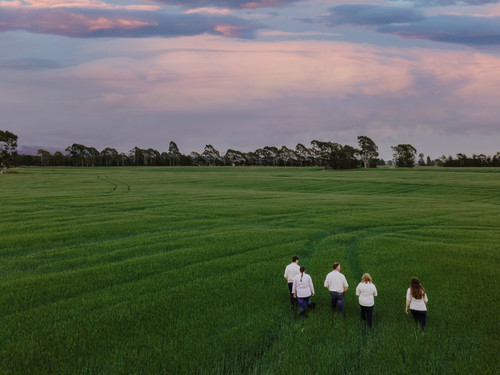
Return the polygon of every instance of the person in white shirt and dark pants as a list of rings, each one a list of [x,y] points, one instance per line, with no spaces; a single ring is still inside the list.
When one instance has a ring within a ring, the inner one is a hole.
[[[417,277],[413,277],[411,280],[410,288],[408,288],[406,296],[406,307],[405,311],[408,315],[408,307],[418,327],[419,322],[423,332],[425,329],[427,310],[426,306],[428,302],[427,294],[425,290]]]
[[[296,298],[294,298],[292,290],[293,282],[295,278],[300,272],[300,268],[298,264],[299,260],[298,256],[293,256],[292,259],[292,263],[286,266],[286,268],[284,274],[284,278],[287,280],[290,297],[290,301],[292,309],[295,305],[296,307],[298,303]]]
[[[372,282],[371,276],[366,272],[362,277],[362,281],[358,285],[356,289],[356,294],[359,298],[359,302],[361,310],[361,319],[367,321],[369,327],[372,327],[373,308],[374,304],[374,299],[377,295],[377,290],[375,286]]]
[[[341,268],[339,263],[333,263],[333,271],[328,274],[325,279],[324,286],[330,291],[332,310],[335,310],[336,306],[338,306],[338,310],[340,314],[344,317],[345,316],[344,309],[344,295],[348,288],[348,284],[344,275],[340,273],[340,268]]]
[[[305,310],[306,304],[309,308],[311,305],[310,297],[314,295],[314,289],[311,277],[305,273],[305,267],[301,266],[299,275],[295,277],[292,288],[294,297],[297,298],[300,310],[300,314],[307,316]]]

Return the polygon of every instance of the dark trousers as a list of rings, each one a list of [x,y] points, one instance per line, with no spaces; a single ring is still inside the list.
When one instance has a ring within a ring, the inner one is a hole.
[[[361,319],[367,321],[369,327],[373,326],[372,325],[373,307],[373,306],[368,307],[366,306],[361,306],[360,304],[361,312]]]
[[[298,304],[297,299],[293,297],[292,288],[293,290],[293,283],[288,283],[288,287],[290,295],[290,302],[292,307],[297,305]]]
[[[417,325],[418,325],[419,322],[422,330],[423,332],[425,329],[426,319],[427,311],[422,311],[409,309]]]
[[[331,303],[333,311],[338,305],[338,311],[343,315],[341,316],[345,316],[343,307],[344,301],[344,293],[330,292],[331,298]]]

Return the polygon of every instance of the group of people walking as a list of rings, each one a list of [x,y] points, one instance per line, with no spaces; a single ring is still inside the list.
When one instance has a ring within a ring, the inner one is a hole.
[[[312,278],[305,271],[305,267],[298,265],[300,259],[296,256],[292,256],[292,262],[285,269],[284,277],[287,281],[289,290],[291,307],[295,308],[298,304],[301,315],[307,316],[307,312],[306,307],[311,308],[316,305],[311,301],[311,297],[315,294]],[[406,294],[406,306],[405,311],[407,315],[409,309],[417,325],[420,323],[421,330],[424,331],[426,322],[428,297],[425,290],[417,277],[413,277]],[[344,306],[344,297],[349,287],[346,278],[340,271],[341,267],[339,263],[333,263],[333,270],[325,277],[324,287],[328,289],[330,294],[331,304],[333,311],[338,310],[342,317],[345,317]],[[369,274],[365,273],[362,277],[361,282],[357,285],[356,290],[361,311],[361,319],[367,321],[368,326],[372,327],[373,315],[374,299],[378,294],[377,290]]]

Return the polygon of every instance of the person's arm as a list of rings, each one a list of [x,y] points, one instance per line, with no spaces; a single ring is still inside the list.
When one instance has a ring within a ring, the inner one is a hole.
[[[328,276],[325,280],[324,285],[325,288],[329,289]]]
[[[309,280],[310,282],[310,289],[312,294],[310,295],[314,296],[314,288],[311,277]]]
[[[408,314],[408,308],[410,305],[410,301],[406,300],[406,304],[405,313]]]

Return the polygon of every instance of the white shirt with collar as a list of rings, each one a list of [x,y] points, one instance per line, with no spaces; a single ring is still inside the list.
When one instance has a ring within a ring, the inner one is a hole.
[[[329,289],[328,290],[332,292],[343,293],[344,289],[348,287],[348,284],[344,275],[339,272],[340,271],[333,270],[333,271],[329,273],[326,277],[324,284],[324,286]]]
[[[287,265],[284,273],[284,277],[287,279],[288,283],[293,283],[294,279],[300,272],[300,266],[295,262],[293,262],[288,265]]]
[[[309,297],[314,293],[314,289],[311,277],[305,273],[301,274],[300,272],[295,278],[293,282],[293,286],[292,293],[296,294],[298,298],[305,298]]]

